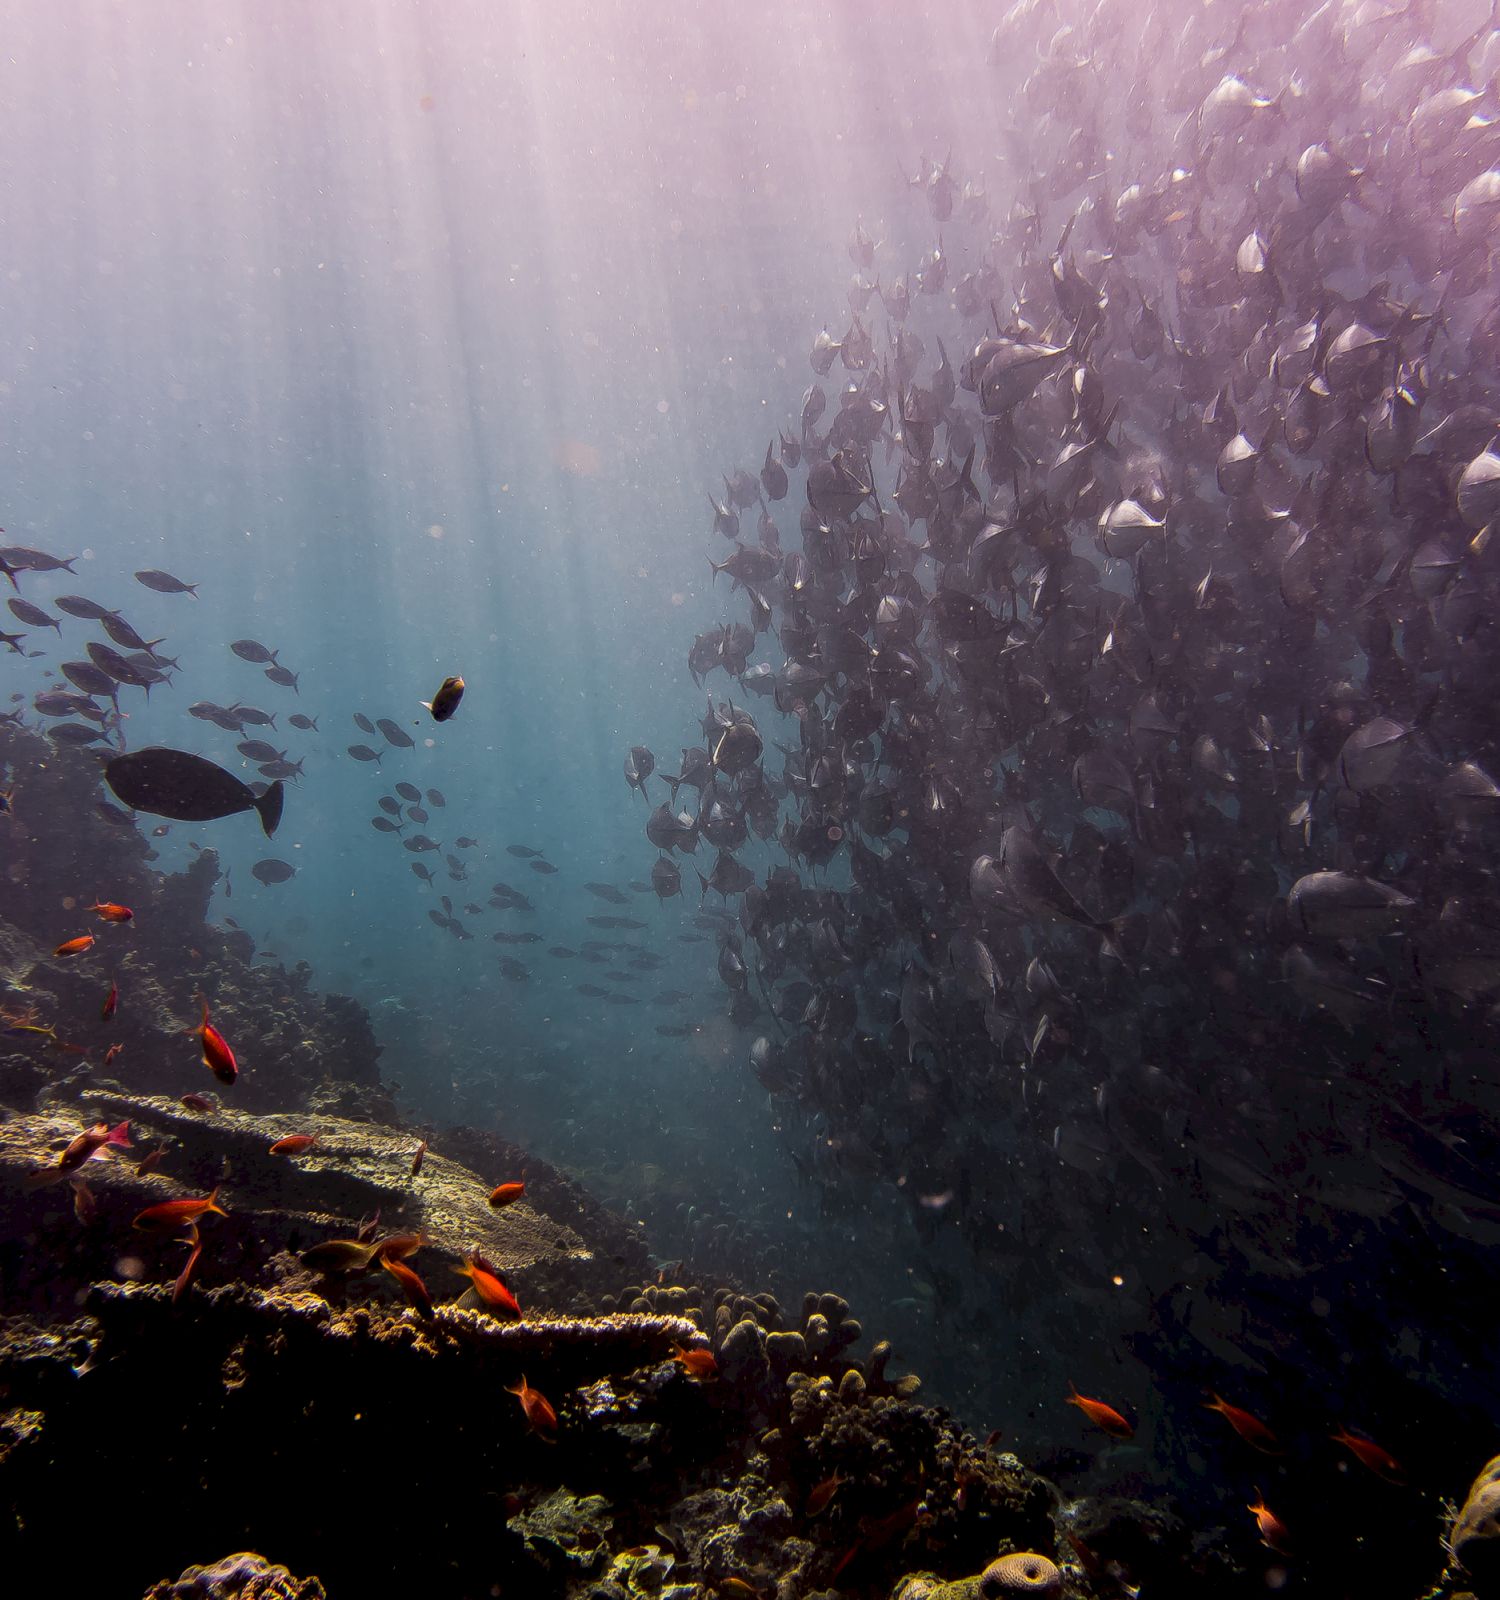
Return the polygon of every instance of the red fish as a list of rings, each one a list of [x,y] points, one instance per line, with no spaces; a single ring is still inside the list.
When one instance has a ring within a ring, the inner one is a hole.
[[[1282,1447],[1271,1430],[1250,1413],[1225,1401],[1211,1390],[1211,1401],[1205,1405],[1205,1409],[1219,1412],[1242,1438],[1254,1448],[1268,1454],[1283,1454]]]
[[[1117,1439],[1127,1440],[1133,1437],[1134,1428],[1124,1416],[1106,1403],[1080,1395],[1074,1386],[1066,1402],[1076,1406],[1096,1426]]]
[[[112,1064],[119,1056],[124,1048],[123,1042],[116,1042],[107,1049],[103,1063],[106,1067]]]
[[[211,1113],[217,1109],[213,1100],[206,1096],[196,1093],[188,1093],[180,1097],[180,1102],[184,1108],[197,1113]]]
[[[269,1154],[297,1155],[314,1148],[319,1143],[319,1135],[298,1134],[286,1136],[274,1142],[269,1148]]]
[[[499,1184],[489,1196],[489,1203],[492,1208],[501,1209],[519,1200],[525,1194],[525,1183],[517,1181]]]
[[[204,1063],[222,1084],[231,1085],[236,1081],[238,1069],[233,1051],[220,1032],[210,1024],[208,1003],[204,997],[202,1024],[196,1029],[191,1030],[201,1042]]]
[[[136,1171],[139,1177],[156,1171],[168,1149],[168,1145],[163,1141],[144,1156],[137,1166]]]
[[[380,1264],[399,1284],[409,1301],[425,1316],[431,1314],[431,1299],[424,1283],[417,1273],[402,1261],[384,1253],[380,1253]]]
[[[416,1253],[423,1243],[422,1235],[417,1233],[392,1234],[380,1239],[374,1246],[377,1256],[398,1260],[404,1260]],[[370,1241],[374,1240],[373,1229],[370,1235]],[[363,1239],[363,1230],[359,1236]]]
[[[117,1010],[119,997],[117,984],[112,982],[101,1008],[101,1020],[106,1022],[114,1016]]]
[[[166,1201],[145,1209],[133,1219],[133,1226],[138,1230],[150,1232],[169,1232],[185,1223],[195,1223],[209,1211],[222,1216],[227,1214],[217,1202],[217,1186],[207,1197]]]
[[[98,1201],[82,1177],[76,1176],[69,1180],[74,1194],[74,1209],[76,1218],[81,1225],[88,1226],[95,1222],[98,1216]]]
[[[504,1312],[518,1319],[523,1316],[517,1300],[493,1267],[477,1252],[472,1252],[466,1257],[465,1264],[454,1268],[455,1272],[469,1279],[476,1296],[487,1310],[494,1312]]]
[[[94,936],[85,934],[68,940],[59,945],[54,952],[54,958],[65,958],[80,954],[88,950],[95,941]]]
[[[427,1148],[427,1142],[424,1138],[419,1144],[414,1154],[411,1167],[411,1176],[416,1177],[420,1173]]]
[[[507,1386],[507,1391],[518,1396],[530,1430],[548,1438],[555,1437],[558,1425],[557,1415],[549,1401],[522,1376],[518,1385]]]
[[[110,1147],[129,1148],[128,1122],[121,1122],[114,1130],[104,1123],[96,1124],[73,1139],[54,1163],[35,1169],[27,1175],[25,1181],[28,1187],[42,1187],[59,1181],[75,1172],[90,1160],[106,1159]]]
[[[805,1514],[810,1518],[820,1515],[828,1506],[844,1480],[836,1470],[830,1477],[822,1481],[809,1492],[805,1504]]]
[[[104,920],[113,923],[122,924],[133,920],[133,911],[129,908],[120,904],[97,902],[88,908],[96,913]]]
[[[1341,1427],[1340,1431],[1331,1436],[1335,1442],[1345,1447],[1371,1471],[1393,1484],[1404,1484],[1406,1480],[1403,1469],[1394,1457],[1373,1441],[1350,1434],[1346,1427]]]
[[[1290,1554],[1290,1541],[1286,1527],[1277,1516],[1266,1507],[1262,1496],[1257,1490],[1257,1501],[1246,1506],[1256,1520],[1262,1542],[1269,1548],[1283,1555]]]
[[[190,1232],[185,1241],[190,1244],[190,1252],[187,1260],[174,1284],[172,1299],[174,1305],[178,1304],[186,1292],[195,1275],[197,1266],[202,1252],[202,1242],[196,1223],[189,1223]]]
[[[715,1377],[719,1371],[717,1362],[711,1350],[700,1348],[685,1348],[680,1345],[675,1345],[673,1359],[693,1378],[703,1380]]]

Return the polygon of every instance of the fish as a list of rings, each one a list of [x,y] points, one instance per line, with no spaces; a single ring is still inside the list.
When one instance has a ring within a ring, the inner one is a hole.
[[[134,576],[137,581],[146,587],[162,594],[186,594],[197,599],[197,585],[187,583],[160,569],[147,569],[134,572]]]
[[[304,1265],[315,1271],[330,1273],[362,1271],[372,1266],[380,1255],[381,1247],[377,1241],[330,1239],[311,1247],[300,1254],[299,1259]]]
[[[426,799],[433,808],[442,808],[446,807],[446,801],[441,791],[434,788],[428,788],[425,792]]]
[[[170,1232],[187,1223],[195,1223],[207,1214],[228,1215],[218,1203],[219,1190],[216,1186],[206,1197],[177,1199],[158,1203],[138,1212],[132,1222],[132,1227],[145,1232]]]
[[[1373,1441],[1350,1433],[1348,1429],[1342,1427],[1330,1437],[1351,1453],[1370,1471],[1392,1483],[1400,1485],[1406,1482],[1406,1476],[1399,1462],[1385,1450]]]
[[[443,680],[432,700],[420,702],[424,709],[428,710],[434,721],[440,723],[449,721],[458,710],[466,689],[465,680],[460,676],[452,676]]]
[[[523,1316],[517,1300],[493,1268],[476,1252],[471,1252],[465,1259],[463,1265],[452,1268],[455,1272],[468,1278],[475,1295],[483,1307],[492,1313],[501,1312],[518,1320]]]
[[[112,1150],[131,1148],[128,1120],[111,1127],[105,1123],[96,1123],[70,1141],[54,1163],[32,1170],[25,1179],[29,1187],[44,1186],[75,1174],[88,1162],[106,1159]]]
[[[395,793],[406,801],[414,803],[421,799],[421,791],[415,785],[402,781],[394,785]]]
[[[318,731],[318,725],[316,719],[301,713],[294,713],[288,719],[290,725],[302,731]]]
[[[1128,1440],[1134,1436],[1134,1428],[1122,1414],[1104,1402],[1083,1396],[1074,1388],[1067,1398],[1067,1403],[1076,1406],[1093,1425],[1120,1440]]]
[[[254,664],[276,663],[277,652],[252,639],[241,639],[230,643],[229,648],[234,655],[247,662]]]
[[[415,1179],[420,1173],[428,1146],[426,1139],[420,1141],[413,1155],[411,1166],[411,1176]]]
[[[396,1280],[406,1298],[423,1317],[430,1317],[432,1312],[432,1302],[425,1284],[418,1274],[401,1259],[387,1251],[377,1250],[378,1260],[381,1267]]]
[[[718,1363],[711,1350],[703,1347],[685,1348],[679,1344],[673,1346],[673,1360],[692,1378],[702,1381],[716,1377],[719,1371]]]
[[[227,1086],[233,1086],[238,1076],[237,1062],[233,1051],[221,1033],[211,1023],[208,1003],[205,997],[202,1001],[202,1019],[198,1028],[189,1030],[199,1039],[203,1061],[219,1082]]]
[[[54,949],[53,955],[57,958],[66,958],[87,952],[96,941],[94,935],[81,935],[65,941]]]
[[[273,836],[281,819],[284,800],[284,784],[275,781],[259,796],[237,778],[199,756],[169,748],[151,747],[111,758],[104,766],[104,779],[119,800],[132,809],[181,821],[208,821],[254,809],[267,837]]]
[[[268,1153],[274,1155],[297,1155],[302,1154],[318,1146],[320,1137],[316,1134],[292,1134],[278,1139],[270,1145]]]
[[[384,749],[377,751],[364,744],[355,744],[347,747],[347,753],[355,760],[366,763],[372,762],[379,766],[382,756],[386,753]]]
[[[199,1114],[210,1113],[218,1110],[213,1098],[194,1092],[181,1095],[179,1103],[183,1105],[185,1109]]]
[[[251,870],[254,877],[264,886],[271,886],[287,881],[295,875],[295,869],[287,862],[273,858],[268,858],[255,863]]]
[[[189,1255],[174,1284],[171,1298],[174,1305],[179,1304],[186,1294],[188,1289],[195,1278],[202,1251],[202,1241],[195,1219],[188,1222],[188,1233],[185,1240],[189,1245]]]
[[[128,923],[133,920],[133,912],[130,908],[118,903],[97,901],[88,908],[105,921],[116,924]]]
[[[1211,1394],[1211,1398],[1204,1408],[1219,1412],[1239,1436],[1256,1449],[1268,1454],[1277,1455],[1283,1453],[1282,1447],[1272,1431],[1252,1414],[1223,1400],[1216,1394]]]
[[[388,746],[403,749],[415,748],[415,741],[400,726],[388,718],[376,718],[376,725]]]
[[[521,1181],[509,1181],[496,1186],[489,1195],[489,1205],[495,1209],[501,1209],[512,1204],[521,1199],[525,1192],[525,1183]]]
[[[102,1004],[100,1013],[101,1021],[107,1022],[114,1016],[118,1008],[119,996],[118,985],[112,982],[109,990]]]
[[[845,1480],[839,1472],[836,1471],[828,1477],[822,1480],[809,1491],[804,1503],[804,1514],[810,1518],[821,1515],[827,1508]]]
[[[1246,1507],[1255,1519],[1261,1542],[1278,1554],[1289,1555],[1293,1553],[1288,1532],[1283,1522],[1265,1505],[1263,1497],[1257,1491],[1257,1499]]]
[[[558,1417],[550,1402],[537,1390],[529,1384],[523,1374],[517,1385],[506,1385],[506,1390],[518,1397],[528,1430],[548,1439],[555,1437],[558,1427]]]

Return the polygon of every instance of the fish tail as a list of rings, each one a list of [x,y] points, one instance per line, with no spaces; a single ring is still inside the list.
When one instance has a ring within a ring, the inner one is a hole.
[[[223,1216],[229,1215],[217,1202],[220,1186],[216,1185],[209,1195],[204,1209],[205,1213],[210,1212]]]
[[[263,794],[254,800],[254,807],[260,818],[264,833],[268,838],[273,836],[280,821],[284,803],[284,782],[278,779]]]

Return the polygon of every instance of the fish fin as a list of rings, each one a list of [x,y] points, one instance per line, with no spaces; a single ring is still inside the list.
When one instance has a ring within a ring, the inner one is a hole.
[[[260,796],[255,799],[254,808],[259,815],[264,833],[268,838],[273,836],[280,822],[285,798],[283,781],[278,779]]]

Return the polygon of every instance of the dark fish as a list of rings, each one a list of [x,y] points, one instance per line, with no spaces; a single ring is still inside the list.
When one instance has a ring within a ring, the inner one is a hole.
[[[256,863],[252,868],[252,874],[264,885],[269,886],[287,881],[295,875],[295,870],[290,864],[275,858],[267,858]]]
[[[478,841],[467,836],[459,836],[455,841],[456,848],[469,849],[478,847]]]
[[[278,760],[284,757],[285,752],[279,751],[273,746],[263,741],[255,740],[246,740],[237,744],[236,749],[249,760],[257,762]]]
[[[60,571],[74,572],[72,564],[78,557],[58,558],[47,553],[25,547],[0,547],[0,558],[14,571],[31,571],[41,573]]]
[[[543,852],[523,845],[512,844],[506,847],[507,852],[513,856],[522,859],[530,859],[542,856]]]
[[[421,799],[421,791],[414,785],[403,781],[397,783],[393,786],[396,794],[409,802],[415,803]]]
[[[622,905],[630,903],[629,897],[621,892],[615,885],[591,881],[583,884],[585,890],[600,899],[613,904]]]
[[[389,746],[405,749],[414,748],[416,743],[401,727],[389,718],[376,718],[376,725]]]
[[[400,826],[388,817],[381,816],[370,819],[371,826],[378,831],[390,833],[400,833]]]
[[[91,662],[63,662],[58,669],[60,673],[87,695],[102,695],[112,698],[116,692],[116,681],[107,673]]]
[[[18,598],[13,598],[7,602],[9,609],[21,621],[29,626],[38,627],[51,627],[60,633],[60,621],[32,603]]]
[[[300,692],[298,687],[299,675],[294,673],[287,668],[278,664],[266,668],[264,675],[268,680],[280,686],[292,688],[296,692]]]
[[[377,751],[364,744],[350,745],[346,751],[352,758],[365,763],[373,762],[378,766],[385,750]]]
[[[301,713],[293,713],[288,720],[292,726],[303,731],[318,731],[316,719],[310,718]]]
[[[638,789],[644,797],[646,793],[646,783],[655,768],[655,756],[646,746],[632,746],[624,760],[624,773],[628,786],[633,790]]]
[[[527,863],[531,870],[540,874],[549,875],[555,874],[558,870],[556,866],[543,859],[530,859]]]
[[[135,579],[145,586],[157,592],[165,594],[174,594],[185,593],[196,598],[197,585],[185,583],[166,572],[158,569],[148,569],[134,572]]]
[[[400,815],[402,809],[398,800],[391,796],[381,796],[378,800],[377,805],[390,816],[395,817]]]
[[[443,808],[446,804],[445,798],[441,792],[434,788],[429,788],[425,791],[428,804],[435,808]]]
[[[434,721],[441,723],[451,719],[459,707],[465,691],[465,683],[462,677],[454,676],[444,680],[430,702],[421,702],[422,706],[429,711]]]
[[[409,819],[424,826],[431,818],[427,810],[417,805],[412,805],[407,808],[406,814]]]
[[[376,734],[377,730],[371,720],[362,713],[351,714],[354,721],[361,731],[371,735]]]
[[[231,652],[244,661],[254,664],[276,663],[276,653],[257,641],[250,639],[242,639],[232,642],[229,646]]]
[[[118,798],[132,809],[183,821],[211,820],[253,809],[259,815],[265,835],[273,836],[283,811],[284,789],[280,782],[273,783],[260,796],[232,775],[201,757],[167,748],[152,747],[112,758],[104,767],[105,780]]]

